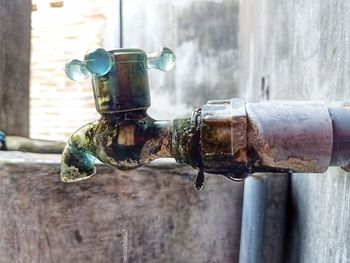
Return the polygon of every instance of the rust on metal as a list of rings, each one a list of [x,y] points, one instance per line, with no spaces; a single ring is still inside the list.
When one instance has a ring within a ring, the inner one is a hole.
[[[320,103],[306,102],[274,102],[247,103],[247,111],[249,123],[248,136],[248,142],[251,148],[255,150],[261,160],[262,165],[270,167],[275,167],[288,169],[298,172],[323,172],[328,168],[331,159],[333,143],[332,122],[327,107]]]
[[[73,182],[88,178],[95,174],[94,158],[98,159],[102,162],[122,170],[126,170],[133,169],[160,157],[171,157],[171,145],[170,141],[171,135],[171,122],[167,121],[158,121],[154,120],[144,113],[142,118],[138,112],[133,119],[131,115],[125,118],[114,121],[103,119],[87,125],[80,129],[74,134],[70,138],[64,150],[62,157],[61,180],[67,182]]]
[[[150,105],[150,98],[147,69],[154,68],[167,71],[174,65],[175,55],[170,49],[165,48],[153,55],[148,56],[142,49],[124,49],[107,51],[97,49],[85,55],[84,62],[73,60],[66,65],[66,73],[70,78],[75,79],[76,74],[91,75],[97,111],[103,116],[100,120],[85,126],[71,136],[63,152],[61,177],[63,181],[75,181],[90,177],[95,173],[94,158],[97,158],[104,163],[125,170],[136,168],[158,158],[167,157],[174,157],[177,162],[186,163],[199,170],[195,188],[201,189],[204,179],[203,172],[223,174],[230,178],[242,178],[254,172],[324,172],[330,165],[343,166],[343,169],[350,170],[350,117],[349,102],[327,107],[323,103],[308,101],[299,102],[291,101],[274,101],[251,103],[245,103],[244,99],[211,100],[206,104],[194,110],[190,115],[167,121],[157,121],[147,115],[147,109]],[[97,59],[85,59],[93,57]]]
[[[234,162],[247,163],[247,139],[246,134],[247,126],[245,106],[245,101],[242,99],[230,99],[228,100],[220,100],[210,101],[202,107],[202,111],[200,129],[200,137],[201,157],[204,163],[219,161],[224,156]]]

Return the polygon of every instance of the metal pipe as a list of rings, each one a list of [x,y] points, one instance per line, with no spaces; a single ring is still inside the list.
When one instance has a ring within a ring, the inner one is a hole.
[[[16,136],[6,135],[4,132],[0,131],[0,150],[7,151],[19,151],[36,153],[57,154],[61,154],[65,145],[64,142],[45,140],[27,138],[27,137]]]
[[[242,214],[241,236],[239,262],[260,263],[276,263],[283,262],[283,256],[285,240],[285,228],[286,222],[289,176],[285,173],[271,174],[258,174],[248,177],[244,183],[244,190]]]
[[[247,103],[246,108],[249,125],[248,130],[248,146],[256,151],[259,157],[260,165],[279,168],[288,169],[298,172],[324,172],[330,164],[332,153],[333,142],[332,125],[332,120],[327,106],[319,102],[271,101],[273,102]]]
[[[83,61],[73,60],[66,65],[66,73],[73,79],[91,75],[96,107],[102,118],[94,124],[87,131],[79,132],[71,137],[67,147],[68,151],[63,153],[61,177],[65,181],[73,181],[91,176],[70,174],[75,170],[86,172],[78,165],[85,165],[86,153],[90,154],[105,163],[121,169],[129,169],[136,168],[157,158],[173,156],[178,163],[187,163],[200,171],[196,185],[199,190],[203,179],[203,172],[221,174],[231,178],[243,178],[255,172],[324,172],[330,165],[347,166],[350,162],[350,114],[347,107],[329,107],[321,102],[303,101],[275,101],[247,103],[242,99],[213,100],[193,111],[190,115],[170,121],[156,121],[149,117],[146,112],[150,104],[150,100],[147,69],[152,68],[167,71],[173,67],[175,62],[175,55],[169,48],[163,48],[159,52],[148,55],[141,49],[123,49],[108,51],[97,49],[86,54]],[[68,154],[73,146],[72,152],[78,154]]]
[[[350,112],[349,108],[345,107],[329,107],[329,111],[332,121],[333,138],[333,142],[332,157],[330,163],[331,166],[342,166],[350,164]]]
[[[124,32],[123,27],[123,0],[119,0],[119,24],[120,42],[119,44],[120,48],[123,48],[123,36]]]

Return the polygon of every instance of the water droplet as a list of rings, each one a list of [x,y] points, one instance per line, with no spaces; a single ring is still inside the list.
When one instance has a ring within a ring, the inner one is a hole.
[[[194,185],[196,189],[197,190],[199,191],[203,189],[204,181],[205,180],[203,171],[200,170],[197,175],[196,180],[195,178],[195,183]]]

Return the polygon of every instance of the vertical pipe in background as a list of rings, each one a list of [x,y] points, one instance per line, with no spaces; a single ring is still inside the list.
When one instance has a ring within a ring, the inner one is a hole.
[[[242,215],[241,238],[239,263],[278,263],[282,262],[284,245],[287,202],[289,178],[289,174],[277,173],[266,173],[262,174],[257,174],[249,177],[245,180],[244,189]]]
[[[264,182],[257,176],[250,176],[245,181],[243,199],[241,232],[240,255],[239,259],[240,263],[253,263],[260,262],[262,248],[263,246],[263,237],[265,220],[266,198],[266,186]]]
[[[123,48],[123,0],[119,0],[119,18],[120,34],[120,44],[119,42],[120,48]]]

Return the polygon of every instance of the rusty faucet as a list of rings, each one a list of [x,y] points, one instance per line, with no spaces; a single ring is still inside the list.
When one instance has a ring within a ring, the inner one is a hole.
[[[173,157],[177,162],[189,164],[200,171],[197,180],[199,189],[204,172],[222,174],[232,178],[240,179],[254,172],[323,172],[330,166],[343,166],[345,170],[350,163],[350,108],[345,105],[327,106],[320,102],[273,101],[265,102],[247,103],[242,99],[213,100],[195,110],[187,116],[167,121],[153,120],[147,113],[147,109],[150,105],[150,100],[147,71],[151,68],[167,71],[174,67],[175,55],[168,47],[148,56],[142,49],[120,49],[109,51],[98,49],[88,52],[83,61],[71,60],[66,66],[66,75],[75,81],[91,75],[96,108],[102,117],[98,121],[87,124],[71,136],[63,152],[61,168],[61,181],[72,182],[88,178],[95,174],[94,158],[122,170],[136,168],[158,158]]]

